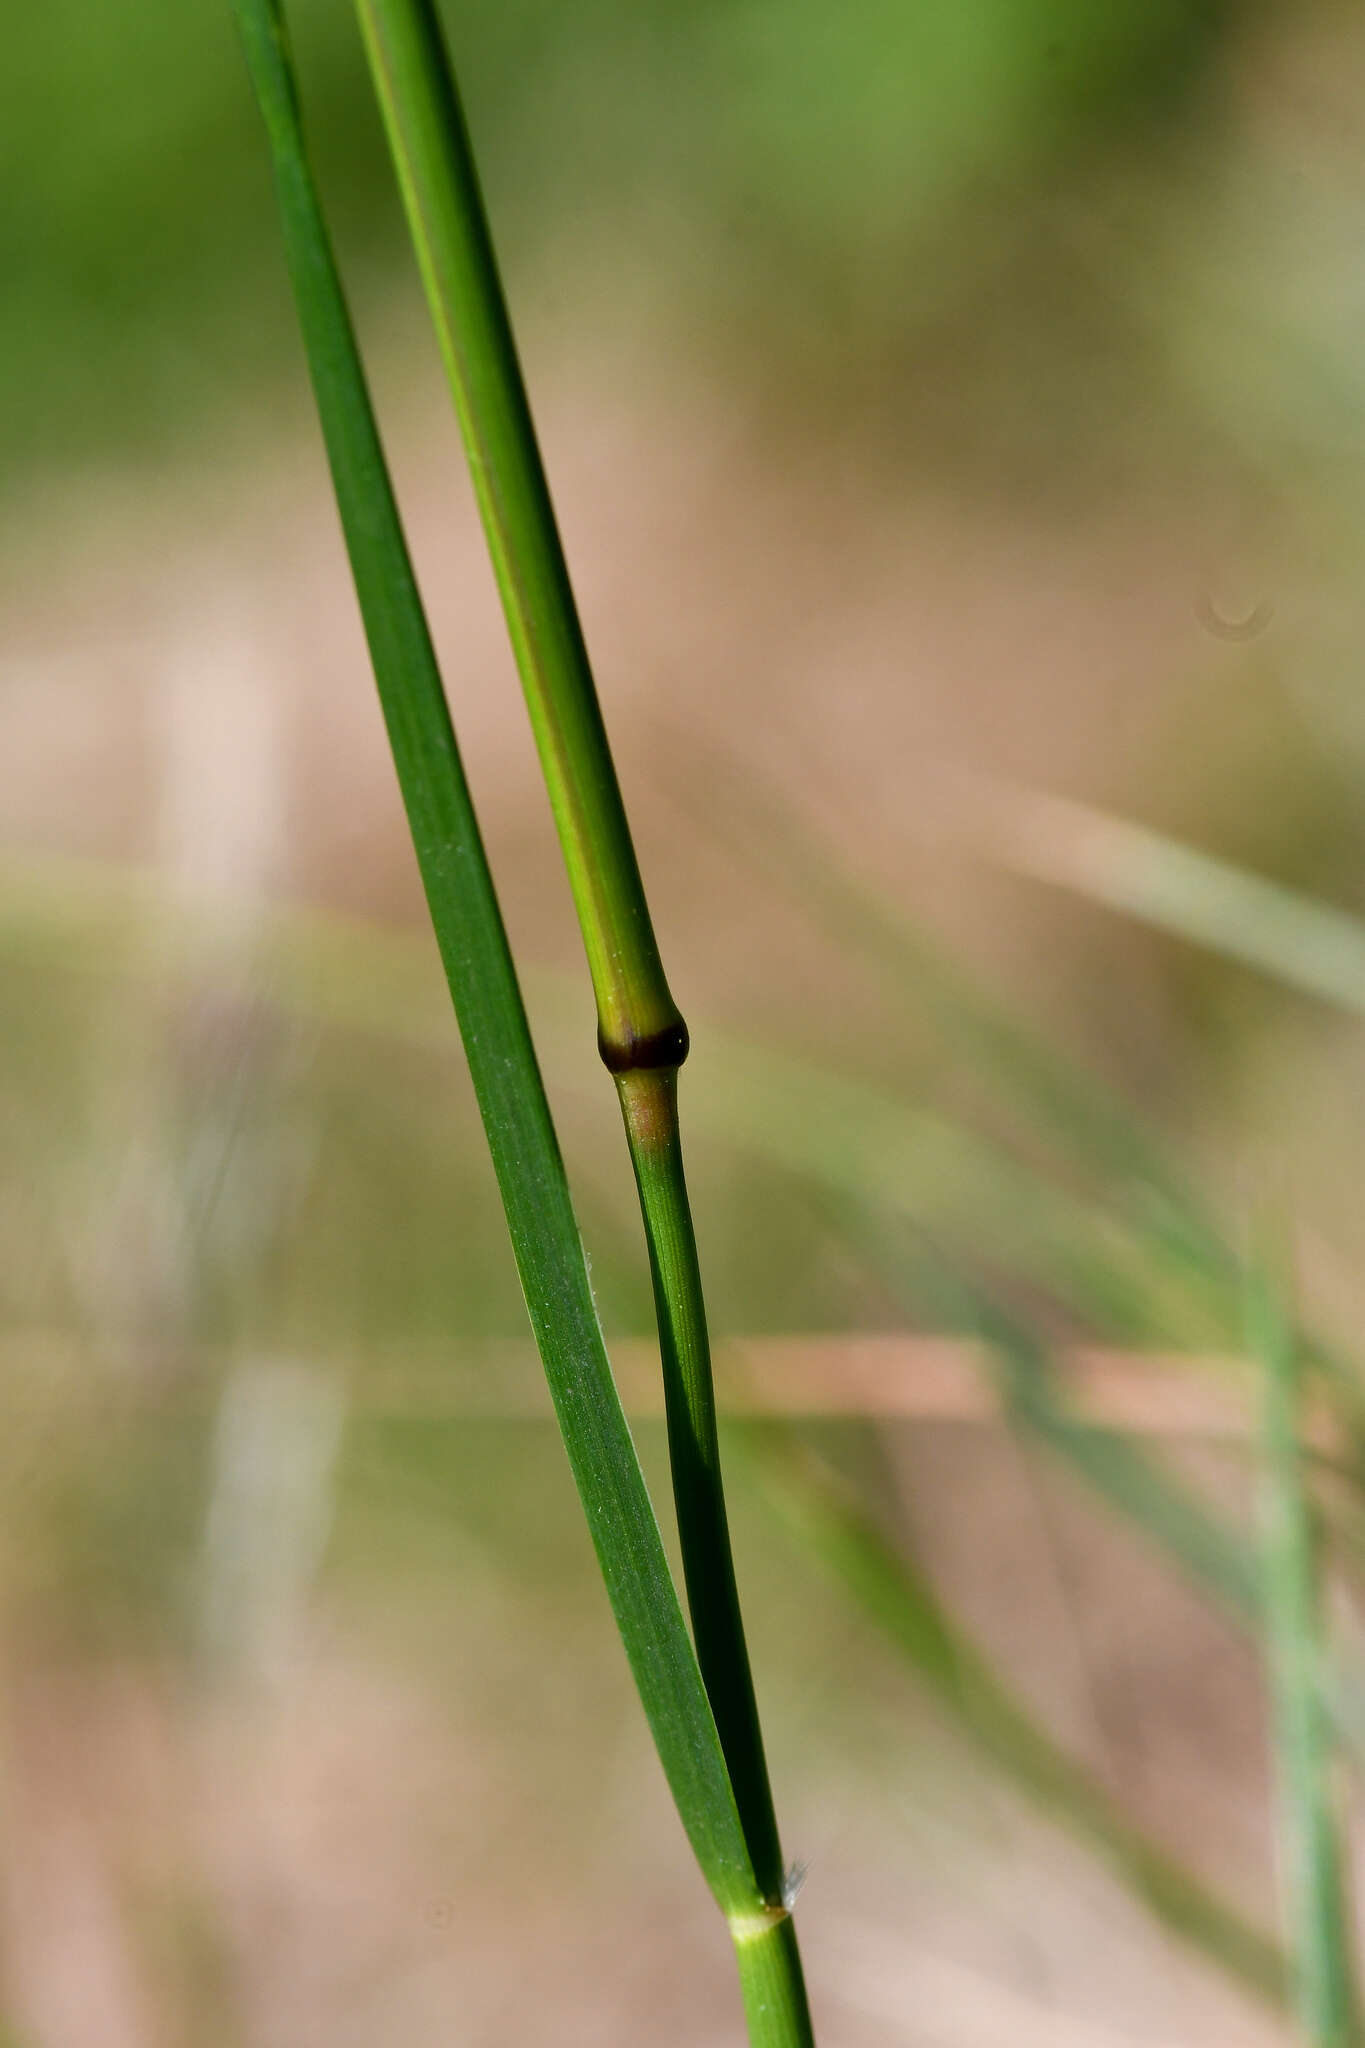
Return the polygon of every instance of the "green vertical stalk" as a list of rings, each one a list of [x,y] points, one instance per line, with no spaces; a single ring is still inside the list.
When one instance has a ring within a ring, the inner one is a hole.
[[[792,2044],[807,2044],[813,2041],[795,1928],[789,1912],[746,1929],[732,1923],[743,2003],[751,2048],[792,2048]]]
[[[1283,1293],[1267,1263],[1253,1266],[1249,1282],[1247,1319],[1249,1342],[1264,1371],[1264,1538],[1266,1639],[1280,1823],[1281,1876],[1293,1964],[1295,2000],[1305,2041],[1313,2048],[1348,2048],[1359,2039],[1350,1929],[1342,1855],[1331,1792],[1331,1740],[1323,1698],[1323,1666],[1317,1536],[1305,1482],[1301,1446],[1300,1354]]]
[[[677,1064],[685,1052],[685,1031],[663,974],[540,455],[460,100],[432,0],[355,0],[437,336],[466,447],[475,489],[590,962],[603,1048],[608,1065]]]
[[[648,1242],[659,1321],[672,1470],[687,1591],[698,1655],[760,1888],[775,1911],[782,1899],[782,1860],[740,1612],[721,1482],[708,1335],[679,1137],[676,1077],[687,1050],[687,1030],[664,976],[550,499],[453,72],[432,0],[355,0],[436,331],[454,399],[586,948],[596,998],[600,1054],[617,1083]],[[787,1936],[761,1952],[763,1970],[789,1973],[787,2010],[805,2015],[795,1942]],[[783,2040],[808,2038],[809,2021],[792,2019]]]

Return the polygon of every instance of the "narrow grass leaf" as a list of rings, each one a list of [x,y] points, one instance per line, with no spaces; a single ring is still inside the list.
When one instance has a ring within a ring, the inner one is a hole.
[[[528,1310],[609,1596],[661,1760],[699,1865],[727,1917],[762,1917],[763,1911],[706,1695],[681,1616],[656,1523],[607,1361],[566,1181],[508,946],[454,737],[349,318],[305,149],[298,99],[281,14],[273,0],[234,0],[253,82],[269,135],[287,256],[347,547],[414,844],[495,1167]]]
[[[1365,1015],[1365,927],[1351,915],[1155,831],[1078,802],[992,781],[971,783],[969,832],[980,846],[1011,867],[1257,971],[1294,989],[1358,1016]]]

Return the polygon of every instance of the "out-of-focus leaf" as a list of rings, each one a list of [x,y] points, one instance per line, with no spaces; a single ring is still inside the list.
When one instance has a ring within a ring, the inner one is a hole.
[[[767,1500],[819,1565],[852,1597],[907,1661],[948,1719],[1040,1813],[1090,1847],[1165,1926],[1257,1994],[1277,2002],[1284,1996],[1285,1964],[1272,1939],[1251,1926],[1125,1817],[1102,1788],[1056,1743],[953,1621],[918,1568],[894,1546],[869,1514],[789,1429],[768,1422],[746,1426],[738,1437]]]
[[[1266,1639],[1280,1823],[1281,1875],[1292,1952],[1295,1999],[1306,2041],[1314,2048],[1346,2048],[1358,2039],[1354,1970],[1342,1845],[1330,1787],[1331,1743],[1323,1696],[1325,1670],[1315,1532],[1299,1446],[1299,1364],[1295,1339],[1279,1287],[1266,1262],[1252,1269],[1248,1290],[1248,1337],[1265,1377],[1265,1579]]]
[[[965,825],[973,843],[1011,868],[1113,910],[1263,974],[1295,990],[1357,1015],[1365,1015],[1365,926],[1347,913],[1147,828],[1079,802],[975,777],[966,785]]]

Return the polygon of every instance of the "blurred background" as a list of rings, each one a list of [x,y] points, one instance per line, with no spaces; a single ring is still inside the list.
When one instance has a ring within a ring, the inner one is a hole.
[[[671,980],[693,1027],[684,1124],[727,1408],[737,1550],[786,1844],[811,1865],[801,1932],[824,2047],[1261,2045],[1289,2040],[1253,1930],[1278,1926],[1271,1739],[1254,1625],[1257,1382],[1242,1353],[1241,1250],[1260,1204],[1293,1222],[1303,1317],[1330,1366],[1331,1625],[1350,1701],[1365,1504],[1358,1439],[1365,877],[1365,516],[1364,17],[1344,0],[695,0],[466,0],[447,14],[550,471]],[[0,81],[0,587],[0,2023],[6,2048],[278,2048],[738,2040],[732,1963],[649,1750],[544,1395],[388,762],[292,321],[263,146],[227,6],[49,0],[12,24]],[[613,1093],[596,1060],[588,982],[466,479],[346,6],[290,7],[318,160],[641,1454],[668,1522],[647,1278]]]

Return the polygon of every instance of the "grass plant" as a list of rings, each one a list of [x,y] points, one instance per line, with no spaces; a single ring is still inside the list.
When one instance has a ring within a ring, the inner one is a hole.
[[[519,659],[538,673],[546,635],[555,647],[548,688],[532,700],[589,950],[598,995],[602,1054],[618,1078],[647,1223],[665,1353],[671,1442],[698,1653],[687,1641],[652,1509],[611,1377],[558,1146],[304,140],[300,105],[282,12],[271,0],[238,0],[237,12],[271,148],[286,251],[346,543],[409,824],[491,1151],[534,1332],[622,1638],[678,1810],[733,1939],[754,2048],[797,2048],[813,2039],[739,1620],[720,1483],[704,1318],[677,1140],[675,1079],[687,1035],[664,982],[558,548],[459,116],[434,20],[420,9],[393,14],[400,41],[382,45],[429,124],[423,142],[439,158],[452,155],[465,181],[453,226],[469,269],[470,309],[488,322],[472,343],[473,390],[490,377],[487,405],[471,406],[476,470]]]
[[[784,1520],[908,1662],[979,1752],[1045,1814],[1088,1844],[1164,1924],[1255,1993],[1280,2001],[1289,1983],[1311,2048],[1345,2048],[1358,2030],[1341,1854],[1329,1792],[1331,1733],[1312,1516],[1298,1441],[1299,1365],[1332,1365],[1323,1389],[1352,1423],[1360,1400],[1353,1380],[1302,1336],[1261,1266],[1247,1267],[1136,1119],[933,957],[932,948],[825,859],[785,847],[784,877],[932,1013],[1032,1130],[1045,1130],[1060,1170],[1046,1173],[975,1116],[926,1109],[786,1056],[722,1047],[711,1132],[810,1182],[893,1298],[922,1308],[926,1276],[941,1319],[978,1337],[1006,1410],[1245,1624],[1264,1629],[1272,1688],[1291,1961],[1145,1835],[1039,1725],[945,1609],[918,1568],[792,1431],[769,1423],[747,1433],[745,1461]],[[662,1358],[671,1470],[693,1638],[690,1642],[606,1357],[562,1162],[309,162],[279,0],[234,0],[271,146],[288,260],[352,570],[431,916],[457,1012],[537,1344],[626,1653],[687,1835],[733,1936],[750,2035],[757,2048],[798,2048],[813,2040],[739,1605],[725,1509],[706,1314],[681,1149],[677,1082],[689,1037],[664,973],[544,473],[454,76],[433,0],[355,0],[370,67],[462,433],[583,937],[597,1006],[598,1048],[618,1090],[648,1247]],[[1111,819],[996,793],[978,837],[1007,861],[1359,1012],[1365,947],[1353,921]],[[1250,1348],[1265,1372],[1265,1576],[1249,1543],[1132,1440],[1070,1414],[1046,1344],[1015,1304],[1019,1288],[1136,1345],[1173,1330],[1192,1344],[1225,1335],[1244,1287]],[[996,1269],[978,1270],[962,1247],[983,1233]]]
[[[958,968],[901,911],[855,879],[746,765],[735,821],[750,878],[766,870],[931,1046],[925,1068],[860,1047],[857,1062],[707,1031],[708,1073],[688,1102],[689,1139],[726,1158],[739,1186],[795,1189],[819,1239],[858,1277],[848,1301],[969,1342],[998,1398],[992,1410],[1257,1640],[1265,1661],[1285,1940],[1282,1948],[1139,1826],[962,1625],[900,1528],[837,1470],[837,1451],[873,1467],[883,1422],[744,1424],[732,1465],[1003,1786],[1086,1848],[1168,1931],[1255,1998],[1289,2009],[1306,2048],[1346,2048],[1362,2039],[1334,1747],[1365,1753],[1365,1684],[1328,1627],[1327,1566],[1359,1578],[1365,1477],[1365,1396],[1358,1368],[1316,1341],[1274,1256],[1248,1257],[1150,1124]],[[375,229],[388,172],[378,134],[352,149],[358,95],[376,94],[461,427],[588,957],[601,1053],[619,1096],[650,1262],[690,1634],[615,1384],[521,992],[479,832],[305,141],[282,0],[233,0],[270,145],[288,262],[351,567],[445,980],[454,1002],[532,1328],[613,1614],[683,1829],[732,1936],[755,2048],[810,2048],[812,2033],[731,1555],[702,1281],[682,1155],[678,1082],[688,1034],[664,972],[546,480],[436,0],[355,0],[369,77],[342,10],[300,2],[296,23],[332,76],[334,163]],[[1151,30],[1068,38],[1065,88],[1030,7],[1005,31],[995,0],[906,12],[891,41],[924,55],[909,99],[847,91],[823,136],[791,115],[860,54],[864,31],[813,0],[639,21],[622,0],[588,20],[543,21],[559,69],[520,64],[521,13],[487,5],[467,19],[472,55],[525,93],[514,157],[555,79],[606,71],[613,43],[635,82],[681,81],[694,111],[715,111],[700,159],[717,232],[787,311],[856,272],[917,282],[881,319],[897,334],[922,321],[924,269],[882,260],[941,193],[979,187],[993,213],[991,165],[1027,172],[1018,106],[1056,104],[1037,133],[1062,135],[1203,65],[1180,8],[1118,7]],[[235,177],[212,19],[151,7],[166,35],[64,34],[65,0],[38,36],[73,52],[63,102],[120,114],[70,151],[48,151],[28,52],[9,90],[43,188],[24,231],[59,288],[29,283],[11,440],[23,449],[48,380],[81,434],[114,431],[137,364],[166,421],[192,408],[195,381],[177,385],[171,280],[217,336],[196,373],[214,383],[229,302],[258,293],[250,180]],[[250,1000],[325,1034],[364,1033],[378,1061],[336,1048],[341,1093],[369,1065],[382,1141],[353,1171],[388,1223],[363,1250],[374,1266],[420,1265],[391,1111],[411,1048],[424,1075],[454,1046],[445,992],[424,942],[299,909],[263,911],[249,964],[222,938],[212,906],[165,901],[151,879],[51,858],[20,872],[0,861],[0,948],[12,966],[7,1111],[41,1069],[51,1093],[9,1129],[22,1180],[36,1159],[63,1201],[86,1133],[49,1115],[60,1060],[22,1005],[54,966],[80,1047],[91,976],[117,989],[158,965],[219,994],[251,975]],[[1365,925],[1345,912],[1097,810],[984,781],[961,786],[963,842],[1010,868],[1359,1018],[1365,1013]],[[146,1511],[158,1474],[189,1546],[199,1504],[184,1426],[202,1428],[229,1340],[210,1312],[185,1337],[185,1379],[151,1420],[131,1397],[92,1447],[70,1450],[73,1538],[54,1566],[52,1535],[7,1546],[6,1574],[64,1574],[92,1610],[125,1573],[148,1603],[183,1599],[166,1533]],[[1262,1401],[1259,1538],[1138,1434],[1100,1426],[1070,1405],[1063,1347],[1080,1343],[1217,1354]],[[80,1230],[62,1213],[68,1266],[43,1254],[42,1197],[21,1189],[5,1227],[28,1268],[6,1346],[54,1414],[87,1386],[110,1303],[80,1275]],[[232,188],[191,273],[137,254],[191,236],[215,184]],[[92,401],[71,409],[47,339],[76,334]],[[446,1326],[427,1301],[381,1326],[395,1355]],[[607,104],[559,92],[539,177],[556,176],[565,124]],[[14,1501],[42,1527],[23,1429],[13,1431]],[[343,1308],[315,1349],[339,1388],[352,1327]],[[640,139],[633,98],[631,114],[591,175],[612,182]],[[984,270],[970,262],[935,290],[977,309]],[[1304,1442],[1308,1390],[1337,1432],[1326,1457]],[[418,1401],[430,1489],[447,1506],[452,1488]],[[59,231],[100,186],[83,261]],[[116,271],[145,313],[124,337],[107,286]],[[165,179],[163,156],[196,129],[187,179]],[[386,1396],[367,1340],[357,1408]],[[60,1442],[32,1461],[50,1487]],[[445,1414],[467,1434],[452,1373]],[[893,202],[854,218],[873,186]],[[628,1256],[618,1230],[597,1269]],[[89,173],[125,161],[133,183]],[[161,90],[167,52],[182,90]]]
[[[723,1492],[707,1317],[681,1148],[677,1075],[688,1050],[688,1032],[665,977],[541,458],[449,51],[432,0],[356,0],[358,13],[429,305],[459,422],[581,930],[596,1002],[598,1050],[617,1087],[648,1247],[660,1342],[674,1496],[684,1576],[698,1659],[715,1717],[753,1867],[771,1912],[784,1912],[784,1868],[741,1615]],[[793,1938],[786,1998],[805,2008]]]

